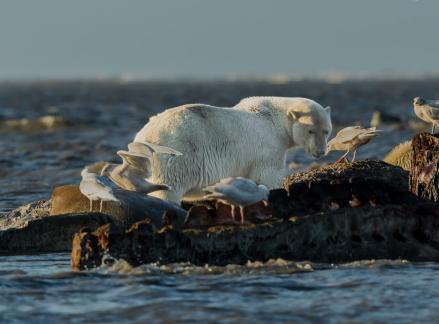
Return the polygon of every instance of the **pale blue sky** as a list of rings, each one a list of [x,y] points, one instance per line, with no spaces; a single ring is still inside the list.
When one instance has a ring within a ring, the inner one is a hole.
[[[279,73],[289,75],[321,75],[330,72],[353,74],[382,74],[386,73],[409,74],[439,73],[439,0],[433,0],[227,0],[216,1],[200,0],[142,0],[0,0],[0,79],[19,78],[107,77],[128,74],[143,78],[188,77],[256,76]]]

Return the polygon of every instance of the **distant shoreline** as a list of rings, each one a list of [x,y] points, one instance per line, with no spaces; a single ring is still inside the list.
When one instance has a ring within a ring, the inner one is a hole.
[[[253,76],[248,75],[236,76],[205,77],[195,76],[167,77],[140,77],[129,75],[112,76],[68,77],[56,77],[26,78],[0,78],[0,84],[27,84],[50,83],[112,83],[116,84],[125,83],[217,83],[231,83],[235,82],[242,83],[259,83],[282,84],[300,82],[316,82],[331,83],[383,81],[434,81],[439,80],[439,72],[427,74],[396,74],[391,73],[385,74],[345,74],[339,73],[316,75],[286,75],[280,74]]]

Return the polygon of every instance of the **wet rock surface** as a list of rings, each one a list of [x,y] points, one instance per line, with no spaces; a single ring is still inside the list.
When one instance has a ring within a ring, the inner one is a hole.
[[[413,140],[413,155],[410,180],[410,190],[417,195],[436,202],[439,202],[439,134],[433,135],[426,133],[420,133]]]
[[[173,211],[182,222],[186,214],[186,211],[172,204],[157,198],[134,192],[115,189],[115,195],[121,202],[108,201],[103,203],[102,213],[112,216],[115,222],[122,226],[128,227],[137,221],[143,220],[147,217],[153,221],[157,225],[161,224],[163,214],[167,211]],[[52,202],[50,211],[50,215],[58,215],[72,213],[90,213],[90,205],[89,201],[80,191],[78,186],[74,185],[67,185],[55,188],[52,194]],[[100,202],[94,201],[92,212],[99,212],[100,206]]]
[[[370,205],[375,206],[393,203],[397,204],[410,203],[419,199],[408,192],[408,172],[398,167],[393,166],[381,161],[369,161],[365,160],[352,163],[341,163],[331,164],[308,172],[296,173],[291,175],[285,179],[284,186],[288,199],[281,199],[275,206],[274,212],[276,216],[284,217],[292,213],[303,215],[311,212],[324,211],[345,207],[357,207],[361,205]],[[282,201],[287,201],[288,205],[282,205]],[[272,194],[269,199],[275,199]],[[275,195],[282,195],[281,192]],[[282,210],[277,210],[280,206]]]
[[[88,199],[80,193],[78,186],[66,185],[54,189],[51,200],[45,201],[39,201],[21,207],[11,212],[2,214],[0,218],[0,254],[17,254],[22,253],[70,251],[71,249],[73,235],[85,227],[93,230],[105,224],[111,223],[121,228],[128,228],[134,223],[146,218],[161,227],[163,215],[167,213],[173,215],[174,222],[182,223],[186,215],[186,211],[178,207],[156,198],[121,190],[116,193],[122,204],[104,203],[102,213],[99,210],[99,202],[94,202],[94,208],[90,213]]]
[[[127,230],[111,223],[94,231],[86,230],[75,235],[72,252],[72,268],[79,270],[101,265],[106,255],[125,260],[135,266],[142,263],[157,262],[165,263],[186,261],[196,264],[224,265],[229,263],[242,264],[248,261],[265,261],[272,258],[281,258],[291,260],[308,260],[322,262],[340,262],[377,258],[393,259],[402,258],[415,261],[439,261],[439,205],[416,196],[408,191],[408,175],[406,171],[379,161],[360,161],[353,163],[335,164],[305,173],[295,174],[285,180],[285,189],[271,190],[268,208],[253,206],[245,212],[257,215],[258,222],[248,216],[246,224],[240,225],[230,221],[228,207],[217,205],[192,206],[183,225],[170,223],[157,227],[149,218],[137,223]]]

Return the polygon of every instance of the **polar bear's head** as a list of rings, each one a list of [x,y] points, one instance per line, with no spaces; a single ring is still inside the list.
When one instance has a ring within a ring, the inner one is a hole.
[[[292,105],[288,107],[287,113],[288,117],[292,123],[291,135],[293,142],[303,148],[305,152],[317,158],[321,157],[325,154],[328,137],[332,131],[332,125],[330,115],[330,107],[323,108],[321,105],[311,100],[303,98],[302,100],[296,100]]]

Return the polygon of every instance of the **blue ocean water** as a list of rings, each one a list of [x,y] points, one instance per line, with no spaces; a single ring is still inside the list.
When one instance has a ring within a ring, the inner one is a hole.
[[[439,265],[431,263],[414,264],[401,260],[362,261],[338,265],[288,262],[283,260],[275,260],[264,263],[250,263],[245,266],[230,265],[226,267],[196,267],[189,264],[174,264],[163,266],[153,264],[132,268],[120,260],[110,267],[79,273],[70,272],[69,255],[64,253],[27,256],[16,256],[0,257],[0,320],[7,322],[31,321],[36,322],[191,322],[314,322],[343,323],[370,322],[437,322],[439,318],[439,283],[437,279]]]

